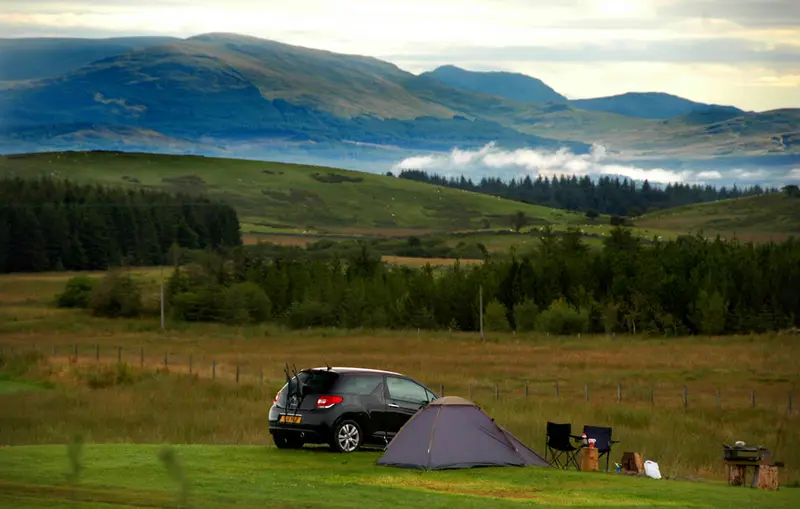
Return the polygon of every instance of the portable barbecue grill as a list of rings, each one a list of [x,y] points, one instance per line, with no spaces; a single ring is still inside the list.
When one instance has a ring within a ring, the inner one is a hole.
[[[750,462],[754,464],[757,464],[763,460],[769,460],[771,455],[768,449],[760,446],[756,447],[748,447],[723,444],[724,461],[739,462]]]
[[[723,444],[723,454],[728,473],[728,483],[732,485],[738,485],[745,486],[746,470],[752,467],[753,473],[751,487],[757,487],[759,482],[760,473],[761,467],[783,466],[783,462],[773,462],[772,454],[768,448],[760,446],[752,447],[746,447],[742,444],[736,445]]]

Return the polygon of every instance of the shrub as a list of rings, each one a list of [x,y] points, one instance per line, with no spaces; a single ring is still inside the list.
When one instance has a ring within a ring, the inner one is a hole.
[[[722,333],[725,329],[726,319],[728,311],[728,303],[719,292],[715,292],[709,293],[704,290],[700,290],[694,305],[693,321],[698,330],[703,334],[714,335]]]
[[[536,322],[536,328],[542,332],[547,332],[555,334],[571,334],[584,332],[588,331],[590,318],[587,310],[583,309],[577,309],[571,306],[562,297],[555,301],[544,311],[539,316]]]
[[[263,322],[269,319],[271,308],[271,302],[263,289],[253,282],[245,282],[241,283],[237,283],[225,289],[222,295],[223,315],[226,321],[230,323],[244,323]]]
[[[225,316],[222,310],[224,299],[222,286],[212,285],[198,287],[195,291],[183,291],[175,294],[170,303],[171,311],[172,315],[175,319],[187,321],[213,321],[220,320]]]
[[[288,313],[288,321],[291,328],[298,328],[324,326],[333,325],[335,322],[335,313],[330,305],[314,300],[309,300],[302,302],[294,302]]]
[[[115,272],[110,272],[94,286],[91,297],[90,307],[93,313],[98,316],[115,317],[131,317],[138,316],[142,309],[142,296],[139,284],[128,275]]]
[[[57,303],[58,307],[71,308],[88,308],[91,303],[94,282],[89,276],[75,276],[67,281],[64,292],[57,295]]]
[[[523,332],[534,331],[536,328],[536,321],[539,314],[538,306],[531,300],[526,300],[525,302],[516,304],[514,307],[514,319],[517,331]]]
[[[511,329],[507,316],[507,312],[505,306],[497,300],[492,300],[487,306],[484,315],[484,320],[485,328],[490,331],[501,332],[510,331]]]

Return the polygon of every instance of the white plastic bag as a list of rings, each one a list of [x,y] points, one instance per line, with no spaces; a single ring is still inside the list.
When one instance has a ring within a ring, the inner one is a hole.
[[[648,477],[656,479],[660,479],[661,477],[660,471],[657,463],[649,460],[646,460],[644,464],[645,473]]]

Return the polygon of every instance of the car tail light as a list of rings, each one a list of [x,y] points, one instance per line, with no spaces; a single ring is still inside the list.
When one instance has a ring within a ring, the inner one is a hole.
[[[325,409],[330,408],[337,404],[342,402],[344,399],[340,396],[333,396],[327,395],[329,396],[323,396],[319,397],[316,403],[316,407]]]
[[[273,400],[273,403],[277,403],[281,392],[281,390],[279,390],[276,394]]]

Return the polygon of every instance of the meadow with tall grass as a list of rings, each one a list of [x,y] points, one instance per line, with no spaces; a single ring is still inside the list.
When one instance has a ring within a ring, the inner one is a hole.
[[[787,465],[780,475],[784,485],[800,482],[800,432],[797,409],[789,413],[790,395],[798,388],[800,348],[796,336],[776,334],[717,337],[654,338],[619,335],[549,336],[538,334],[487,333],[483,342],[477,333],[324,329],[289,331],[273,325],[229,326],[223,324],[166,322],[165,331],[157,318],[115,320],[95,317],[83,311],[56,308],[52,301],[70,274],[0,276],[0,346],[7,361],[0,384],[0,445],[61,443],[78,432],[95,442],[270,444],[266,414],[276,391],[283,385],[285,362],[300,368],[325,364],[363,366],[394,370],[412,375],[436,390],[471,398],[528,444],[543,454],[546,421],[571,422],[577,432],[585,424],[612,426],[618,441],[611,459],[618,462],[623,451],[636,451],[657,462],[666,476],[724,478],[721,444],[739,440],[768,447]],[[159,277],[159,268],[138,272],[153,282]]]

